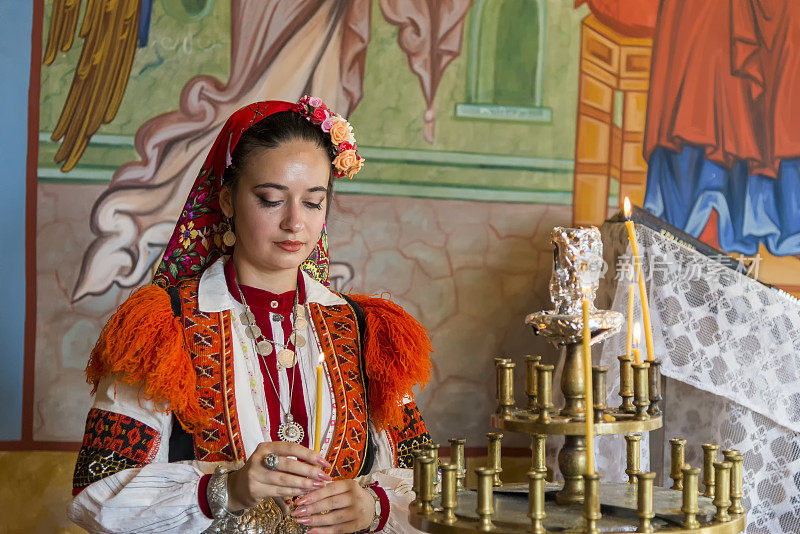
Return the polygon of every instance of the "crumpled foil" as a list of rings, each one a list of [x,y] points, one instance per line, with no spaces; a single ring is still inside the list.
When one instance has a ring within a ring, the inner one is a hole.
[[[594,301],[601,277],[605,274],[602,253],[602,243],[599,229],[594,226],[578,228],[554,227],[551,240],[555,248],[553,268],[550,284],[551,300],[554,306],[553,310],[534,313],[527,316],[525,322],[532,326],[536,335],[543,335],[556,345],[580,342],[583,338],[582,299],[585,295],[589,302],[590,316],[589,325],[592,336],[591,343],[596,343],[619,331],[624,321],[622,314],[613,311],[597,310],[594,305]]]
[[[603,264],[601,234],[597,227],[576,228],[554,227],[551,242],[555,246],[553,267],[550,284],[551,301],[554,305],[554,313],[565,315],[582,315],[581,299],[585,292],[590,304],[590,310],[594,310],[594,302],[600,278],[603,274]]]

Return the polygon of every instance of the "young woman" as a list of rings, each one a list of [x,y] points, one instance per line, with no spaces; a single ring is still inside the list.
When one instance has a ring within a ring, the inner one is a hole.
[[[334,293],[325,286],[328,272],[326,220],[335,178],[352,178],[363,165],[349,124],[314,97],[305,97],[296,104],[272,101],[256,103],[237,111],[224,125],[195,183],[152,283],[133,293],[108,322],[91,356],[86,373],[96,395],[75,469],[74,498],[67,513],[72,520],[92,532],[312,532],[322,534],[364,531],[410,531],[406,516],[411,494],[411,452],[430,439],[410,390],[428,379],[430,344],[426,331],[399,307],[384,299]]]

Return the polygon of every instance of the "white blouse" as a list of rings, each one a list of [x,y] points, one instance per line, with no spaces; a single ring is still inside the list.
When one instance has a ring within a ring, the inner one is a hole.
[[[201,476],[212,472],[218,463],[194,461],[168,463],[169,445],[173,419],[170,411],[157,410],[150,400],[140,398],[138,387],[108,377],[101,381],[95,397],[94,408],[127,415],[157,430],[161,438],[153,462],[141,468],[126,469],[92,483],[71,501],[66,514],[71,520],[91,532],[113,533],[130,532],[203,532],[213,522],[201,512],[198,500],[198,486]],[[228,292],[224,271],[224,259],[220,258],[204,271],[198,287],[198,308],[205,313],[231,310],[236,406],[246,458],[250,456],[261,442],[271,441],[265,395],[274,394],[273,385],[261,375],[252,343],[245,335],[238,318],[244,307]],[[384,533],[419,532],[408,524],[408,505],[413,498],[411,470],[394,468],[394,459],[386,432],[378,433],[370,422],[371,437],[377,450],[371,474],[359,479],[362,483],[378,482],[385,490],[392,506]],[[301,380],[295,387],[302,386],[309,423],[309,444],[314,442],[316,394],[316,367],[321,357],[313,322],[309,320],[304,336],[309,342],[297,351]],[[325,306],[346,304],[342,298],[303,272],[307,303],[315,302]],[[326,454],[334,422],[335,406],[326,367],[327,387],[323,387],[322,416],[322,455]],[[286,370],[280,370],[278,387],[281,399],[289,400],[290,386]],[[273,341],[283,344],[283,331],[278,322],[272,322]],[[242,466],[224,462],[224,466],[230,469]]]

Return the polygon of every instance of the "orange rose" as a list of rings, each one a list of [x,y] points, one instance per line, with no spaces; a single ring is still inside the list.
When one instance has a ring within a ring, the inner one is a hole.
[[[330,134],[331,140],[335,145],[339,145],[339,144],[348,140],[351,134],[350,125],[343,118],[334,122],[330,129]]]
[[[349,167],[345,173],[348,179],[352,179],[361,169],[364,163],[364,159],[362,158],[357,160],[356,165]]]
[[[337,155],[333,162],[333,164],[339,172],[347,176],[348,178],[352,178],[361,168],[363,164],[363,160],[360,160],[357,155],[355,150],[346,150]]]
[[[344,172],[351,167],[356,165],[358,160],[357,156],[356,151],[351,149],[352,150],[346,150],[337,155],[333,162],[334,166],[341,172]]]

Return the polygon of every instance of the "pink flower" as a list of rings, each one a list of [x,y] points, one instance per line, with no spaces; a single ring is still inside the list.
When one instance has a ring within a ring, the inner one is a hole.
[[[334,116],[330,116],[322,122],[321,127],[322,131],[326,133],[328,133],[335,120]]]
[[[166,248],[163,257],[164,260],[168,260],[170,257],[172,253],[177,247],[177,243],[170,243]]]
[[[347,141],[343,141],[343,142],[339,144],[339,150],[342,151],[355,149],[353,145]]]
[[[313,96],[308,98],[308,104],[315,108],[319,107],[323,104],[322,100],[318,97],[313,97]]]
[[[322,108],[315,108],[312,114],[312,119],[318,124],[323,122],[330,117],[328,112]]]

